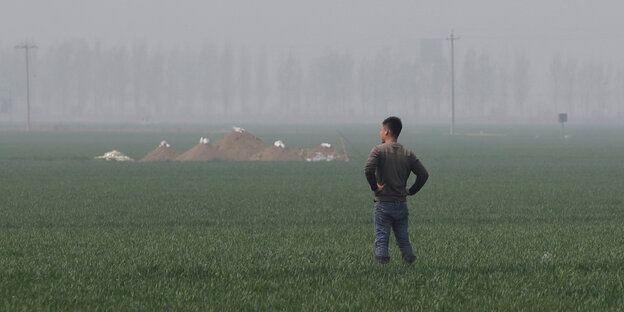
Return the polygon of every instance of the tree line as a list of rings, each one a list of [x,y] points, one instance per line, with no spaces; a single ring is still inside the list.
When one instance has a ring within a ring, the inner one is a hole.
[[[426,58],[418,52],[399,48],[380,48],[363,57],[332,49],[310,56],[291,51],[271,54],[263,50],[206,43],[198,47],[184,46],[175,48],[137,43],[130,46],[106,46],[81,40],[68,40],[38,49],[31,53],[32,115],[35,120],[63,121],[162,122],[247,119],[252,120],[316,120],[320,118],[358,120],[396,114],[417,120],[446,121],[449,115],[450,97],[450,61],[446,51],[439,50],[439,57]],[[485,50],[460,49],[456,55],[456,102],[458,121],[533,120],[537,118],[554,118],[558,112],[567,112],[572,118],[590,120],[610,120],[624,117],[624,67],[560,54],[554,55],[545,62],[536,63],[520,50],[502,58]],[[19,120],[24,113],[25,93],[24,54],[10,46],[0,47],[0,120]]]

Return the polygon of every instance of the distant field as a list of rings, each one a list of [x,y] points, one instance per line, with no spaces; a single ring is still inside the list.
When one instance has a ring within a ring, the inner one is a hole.
[[[337,143],[337,129],[344,134],[353,161],[326,163],[235,162],[181,163],[116,163],[92,160],[94,156],[116,148],[139,160],[165,139],[181,152],[193,146],[204,133],[2,132],[0,138],[0,310],[296,310],[452,310],[456,311],[513,310],[571,311],[620,310],[624,303],[624,127],[569,127],[570,139],[560,139],[559,127],[467,127],[461,131],[505,133],[506,137],[445,136],[446,127],[406,127],[399,140],[419,156],[432,176],[422,192],[409,199],[411,240],[418,260],[411,266],[402,265],[397,246],[391,246],[391,264],[383,266],[373,264],[373,198],[363,175],[363,163],[368,152],[378,141],[378,126],[335,129],[307,127],[246,127],[268,144],[280,138],[289,146],[313,147],[323,141]],[[207,135],[213,142],[223,134]]]

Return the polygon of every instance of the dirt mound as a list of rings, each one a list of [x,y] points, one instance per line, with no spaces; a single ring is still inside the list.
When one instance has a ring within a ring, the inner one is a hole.
[[[262,151],[251,156],[250,160],[255,161],[303,161],[303,153],[299,153],[298,151],[287,148],[284,148],[276,146],[272,146],[266,148]]]
[[[342,160],[346,160],[346,156],[338,151],[331,145],[326,143],[322,143],[322,144],[315,148],[307,152],[305,157],[306,161],[325,161]]]
[[[223,154],[212,144],[199,143],[195,145],[195,146],[179,156],[174,160],[179,161],[208,161],[216,159],[224,159]]]
[[[145,157],[140,160],[140,162],[161,161],[170,161],[174,160],[181,155],[179,152],[167,144],[168,145],[161,145],[154,150],[147,154]]]
[[[263,151],[266,147],[264,142],[245,130],[239,131],[234,130],[219,140],[214,145],[223,155],[227,159],[240,161],[249,160],[252,155]]]

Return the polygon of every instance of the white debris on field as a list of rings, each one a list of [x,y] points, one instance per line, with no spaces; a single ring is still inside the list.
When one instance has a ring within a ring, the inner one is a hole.
[[[107,152],[103,155],[99,156],[96,156],[95,159],[103,159],[109,161],[113,160],[116,161],[133,161],[135,160],[127,156],[123,153],[116,150],[112,150],[114,151]]]
[[[306,158],[306,161],[310,162],[314,162],[325,161],[329,162],[335,159],[333,154],[326,155],[320,152],[316,152],[313,157],[310,157]]]
[[[546,252],[542,255],[541,260],[542,263],[547,262],[552,260],[553,256],[551,253],[547,252]]]
[[[274,142],[274,146],[282,148],[285,148],[286,147],[284,143],[282,142],[284,141],[278,140]]]

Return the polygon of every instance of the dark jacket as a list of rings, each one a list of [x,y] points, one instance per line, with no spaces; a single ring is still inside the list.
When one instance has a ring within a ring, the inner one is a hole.
[[[365,165],[365,175],[372,191],[378,190],[377,184],[386,185],[380,192],[376,193],[375,200],[383,202],[394,201],[404,202],[407,195],[414,195],[423,187],[429,176],[427,171],[413,152],[396,142],[388,142],[374,147],[371,152]],[[415,174],[417,178],[413,185],[406,191],[406,185],[410,172]]]

